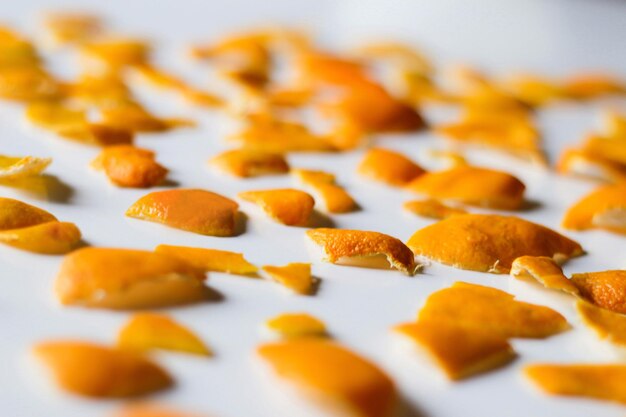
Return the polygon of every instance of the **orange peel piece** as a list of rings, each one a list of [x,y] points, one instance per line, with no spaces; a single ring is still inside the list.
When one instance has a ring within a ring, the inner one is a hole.
[[[553,258],[545,257],[523,256],[514,260],[511,268],[510,275],[518,279],[523,280],[533,279],[537,281],[547,288],[562,291],[577,296],[579,295],[579,289],[564,275],[560,266],[555,262]]]
[[[299,388],[304,395],[317,403],[322,402],[337,411],[342,411],[347,414],[365,417],[384,417],[390,415],[397,402],[397,393],[393,382],[383,371],[367,360],[332,342],[316,338],[301,338],[282,342],[262,345],[257,350],[259,355],[281,379]]]
[[[143,404],[133,404],[125,406],[120,410],[119,410],[111,417],[202,417],[201,415],[188,413],[175,410],[168,407],[164,407],[160,405],[152,404]]]
[[[626,92],[626,85],[618,79],[606,74],[601,74],[587,73],[585,74],[579,74],[571,77],[563,83],[562,88],[565,94],[571,98],[583,100],[590,99],[605,95],[614,94],[622,94]]]
[[[358,205],[349,193],[343,188],[336,184],[335,176],[327,172],[315,170],[298,169],[292,170],[292,174],[304,185],[310,188],[319,200],[323,201],[326,211],[330,213],[346,213],[354,211],[358,209]]]
[[[63,389],[78,395],[97,398],[113,398],[136,397],[168,388],[173,384],[172,378],[161,368],[140,354],[85,342],[60,340],[39,343],[35,346],[34,351],[37,357],[51,370],[56,381]]]
[[[414,275],[418,268],[411,250],[399,240],[386,234],[371,231],[319,228],[306,231],[308,238],[322,249],[324,254],[324,261],[332,263],[359,266],[370,266],[379,267],[383,265],[380,261],[384,259],[384,266],[397,269],[407,275]]]
[[[72,108],[58,101],[38,101],[28,105],[25,113],[28,120],[35,125],[47,129],[55,131],[62,131],[66,129],[71,129],[77,126],[84,126],[87,122],[87,115],[84,109],[76,108]]]
[[[419,216],[428,218],[441,220],[455,215],[466,214],[468,211],[446,205],[436,200],[430,199],[424,200],[415,200],[404,203],[403,207],[410,212]]]
[[[119,332],[117,342],[117,346],[122,349],[142,351],[146,351],[154,349],[159,349],[194,354],[204,356],[212,356],[211,350],[206,346],[204,342],[191,331],[166,315],[151,313],[139,313],[134,315],[130,319]]]
[[[436,292],[430,295],[418,315],[418,321],[443,321],[471,329],[481,329],[503,337],[544,338],[564,331],[570,328],[564,316],[547,307],[516,301],[513,295],[494,288],[461,282],[457,282],[450,287]]]
[[[562,224],[564,228],[575,230],[584,230],[594,228],[598,228],[608,230],[617,233],[626,234],[626,185],[620,184],[615,185],[604,186],[597,189],[583,198],[569,209],[565,215]]]
[[[15,199],[0,197],[0,231],[10,230],[34,226],[44,223],[57,221],[56,217],[44,210]]]
[[[152,114],[138,103],[129,101],[120,102],[101,108],[102,124],[109,126],[113,128],[129,130],[135,132],[150,132],[154,133],[165,132],[178,127],[189,127],[194,126],[194,122],[186,119],[172,118],[164,118],[158,117]]]
[[[165,254],[139,250],[106,248],[82,248],[65,256],[55,282],[55,293],[63,305],[79,305],[96,308],[123,309],[149,308],[185,304],[201,301],[206,298],[206,288],[203,284],[205,277],[204,272],[175,257]]]
[[[518,179],[512,175],[501,171],[469,166],[459,166],[447,170],[427,173],[416,178],[407,185],[408,190],[439,200],[448,200],[470,205],[499,209],[514,210],[521,208],[524,202],[525,185]]]
[[[61,95],[61,88],[59,82],[41,68],[36,66],[22,66],[14,68],[6,68],[0,71],[0,97],[4,99],[27,103],[42,100],[51,100],[58,99]]]
[[[599,338],[604,339],[612,343],[621,347],[626,347],[626,316],[596,306],[585,301],[579,300],[576,304],[576,308],[582,320],[587,326],[595,331]]]
[[[562,154],[557,165],[557,170],[562,173],[581,177],[585,177],[599,180],[611,183],[626,182],[626,165],[601,156],[591,154],[587,151],[574,149],[569,149]]]
[[[307,313],[285,313],[272,318],[265,323],[267,328],[281,337],[287,339],[307,337],[324,337],[328,336],[325,324],[317,318]]]
[[[66,126],[60,129],[56,133],[63,137],[87,144],[99,146],[124,145],[128,145],[132,143],[134,138],[134,132],[122,127],[115,127],[99,123],[84,123],[86,124]]]
[[[571,282],[578,288],[581,298],[590,302],[599,307],[622,314],[626,314],[626,271],[622,270],[610,270],[606,271],[572,274]]]
[[[42,254],[64,254],[69,252],[76,248],[80,243],[81,239],[81,232],[75,224],[67,222],[52,221],[35,225],[17,229],[0,231],[0,242],[7,245],[26,251]]]
[[[534,364],[527,366],[524,370],[525,375],[529,378],[542,390],[549,394],[591,398],[617,402],[626,405],[626,390],[623,381],[626,376],[626,365],[599,364]]]
[[[315,284],[315,280],[311,274],[311,265],[308,263],[291,263],[283,266],[263,266],[262,270],[270,276],[275,281],[296,293],[306,295],[311,293]]]
[[[151,187],[159,184],[164,180],[168,170],[156,162],[154,152],[129,145],[107,146],[91,164],[93,168],[104,171],[111,182],[121,187],[144,188]]]
[[[237,177],[246,178],[267,175],[283,174],[289,172],[289,166],[284,156],[280,153],[270,152],[259,150],[237,149],[224,152],[211,159],[209,163],[223,171]]]
[[[429,355],[451,380],[459,380],[503,366],[515,357],[515,353],[505,337],[477,328],[468,328],[448,322],[438,321],[420,321],[416,323],[409,323],[396,326],[394,330],[408,338]]]
[[[110,67],[115,69],[119,67],[140,65],[146,63],[148,60],[151,49],[147,42],[138,39],[122,38],[108,38],[91,41],[81,46],[81,53],[88,58],[94,58]]]
[[[564,261],[572,257],[580,256],[584,253],[580,244],[546,227],[512,216],[477,214],[466,214],[453,216],[418,230],[409,240],[407,244],[415,254],[456,268],[495,273],[509,273],[514,260],[522,256],[544,256],[551,257],[559,261]]]
[[[59,44],[66,44],[83,42],[93,38],[101,34],[103,30],[103,22],[98,16],[86,13],[70,12],[55,12],[53,13],[47,13],[44,19],[43,25],[53,42]]]
[[[40,175],[50,164],[53,160],[50,158],[42,158],[30,156],[20,157],[13,157],[4,155],[0,155],[0,181],[7,181]]]
[[[242,254],[228,251],[213,249],[167,245],[160,245],[155,248],[155,253],[164,253],[168,255],[175,256],[199,269],[206,271],[221,272],[233,274],[254,276],[258,272],[258,268],[246,260]]]
[[[416,178],[424,174],[425,170],[408,158],[397,152],[381,148],[372,148],[366,152],[358,167],[358,173],[367,178],[395,186],[403,186],[409,183]]]
[[[292,168],[290,172],[297,179],[304,184],[323,183],[334,184],[336,181],[335,175],[326,171],[305,169],[296,168]]]
[[[238,197],[246,201],[252,202],[257,205],[270,217],[280,223],[291,226],[303,226],[307,224],[312,213],[315,202],[314,198],[306,192],[295,189],[273,189],[271,190],[248,191],[239,193]]]
[[[218,194],[209,191],[198,189],[176,189],[149,193],[138,200],[127,210],[126,215],[135,218],[163,224],[171,227],[204,235],[217,236],[233,236],[236,232],[236,218],[238,206],[236,202]]]

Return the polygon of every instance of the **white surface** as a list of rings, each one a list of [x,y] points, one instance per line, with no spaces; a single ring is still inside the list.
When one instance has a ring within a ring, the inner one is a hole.
[[[161,243],[217,248],[244,252],[251,261],[262,265],[312,260],[314,274],[323,280],[319,294],[313,297],[291,296],[274,283],[211,273],[208,284],[223,295],[224,301],[166,311],[198,333],[217,353],[210,360],[165,353],[156,357],[177,379],[177,387],[150,399],[186,409],[223,417],[249,417],[300,416],[267,395],[271,388],[253,367],[252,351],[262,339],[259,327],[270,316],[287,311],[308,311],[326,321],[336,339],[375,361],[393,376],[416,415],[444,417],[566,415],[570,417],[624,415],[620,406],[588,400],[547,397],[537,391],[520,376],[521,367],[530,362],[609,361],[616,358],[605,345],[583,331],[569,298],[502,276],[462,271],[434,264],[412,279],[395,272],[326,265],[310,258],[304,246],[304,228],[288,228],[272,222],[244,203],[241,209],[249,215],[246,233],[236,238],[215,238],[196,235],[123,217],[124,210],[147,191],[119,189],[109,185],[104,175],[90,171],[87,166],[98,150],[73,144],[27,126],[18,106],[0,103],[0,153],[48,156],[55,158],[49,172],[66,185],[47,195],[0,187],[0,195],[17,198],[49,210],[63,220],[76,222],[91,245],[150,249]],[[534,69],[558,76],[595,66],[625,76],[626,3],[615,1],[514,1],[452,2],[295,1],[259,2],[238,0],[229,2],[119,0],[93,3],[94,10],[103,10],[119,30],[168,40],[164,61],[202,80],[202,70],[178,59],[176,53],[185,43],[255,24],[273,22],[309,26],[329,45],[347,45],[380,35],[401,37],[422,45],[443,63],[470,61],[495,71]],[[519,359],[504,369],[452,385],[395,349],[389,331],[391,325],[412,319],[428,294],[458,280],[491,285],[512,292],[521,299],[550,306],[566,316],[575,329],[546,340],[513,340]],[[39,256],[0,246],[0,415],[10,417],[104,417],[121,404],[115,401],[91,401],[58,392],[29,365],[28,350],[35,342],[48,338],[76,337],[110,344],[130,314],[60,307],[52,295],[52,282],[62,257]],[[198,129],[139,138],[138,145],[156,149],[159,161],[172,170],[170,178],[185,187],[201,187],[234,197],[239,190],[292,185],[289,176],[242,181],[226,178],[208,169],[205,161],[224,147],[220,117],[156,96],[150,103],[170,115],[187,115],[201,122]],[[428,221],[403,213],[400,205],[412,196],[400,191],[361,180],[353,172],[362,152],[341,155],[292,155],[291,165],[332,170],[363,207],[361,212],[333,217],[338,227],[379,230],[405,240]],[[594,187],[593,183],[562,178],[497,154],[475,156],[474,162],[510,170],[526,181],[529,199],[541,202],[541,206],[520,216],[557,228],[564,209]],[[602,103],[555,106],[537,116],[553,156],[567,141],[575,142],[595,127]],[[566,273],[626,267],[626,239],[601,232],[565,233],[581,242],[589,254],[566,264]],[[0,19],[32,30],[31,18],[41,9],[60,6],[57,1],[22,1],[2,4]],[[383,138],[379,144],[405,152],[429,166],[421,151],[441,144],[427,132],[415,136]],[[426,109],[431,121],[446,114],[435,109]],[[85,7],[84,1],[66,2]]]

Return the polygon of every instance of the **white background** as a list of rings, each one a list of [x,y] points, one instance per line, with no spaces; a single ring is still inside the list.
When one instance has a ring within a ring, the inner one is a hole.
[[[166,311],[199,334],[216,352],[215,358],[207,359],[167,353],[155,355],[177,380],[176,388],[150,398],[183,409],[225,417],[262,417],[310,415],[305,406],[289,410],[267,393],[273,388],[254,367],[253,349],[264,339],[259,329],[266,318],[288,311],[307,311],[326,321],[334,337],[377,363],[393,376],[415,415],[444,417],[465,416],[619,416],[625,412],[620,406],[587,400],[546,397],[521,377],[520,369],[530,362],[605,362],[617,359],[608,347],[581,328],[570,298],[501,276],[462,271],[438,265],[428,266],[422,274],[410,279],[397,272],[333,266],[311,259],[304,246],[304,229],[276,225],[246,203],[241,208],[249,217],[246,234],[236,238],[205,237],[123,217],[124,210],[147,191],[117,189],[87,166],[98,150],[64,141],[26,125],[19,105],[0,104],[0,154],[51,156],[55,161],[48,171],[60,182],[49,191],[22,191],[0,186],[0,195],[17,198],[47,209],[61,219],[76,222],[91,245],[151,249],[161,243],[237,250],[257,264],[281,264],[297,261],[314,261],[313,272],[323,281],[319,293],[312,297],[292,296],[273,283],[214,273],[209,276],[209,285],[223,295],[223,301]],[[202,82],[204,71],[181,58],[183,47],[193,40],[213,39],[220,34],[260,24],[283,23],[310,28],[327,46],[344,47],[383,37],[396,37],[422,46],[440,64],[473,63],[500,76],[524,69],[559,77],[579,70],[600,68],[626,77],[626,3],[617,1],[414,1],[200,1],[119,0],[103,2],[65,2],[105,13],[120,32],[147,36],[162,43],[160,62]],[[28,351],[35,342],[49,338],[75,338],[112,343],[129,313],[60,307],[53,296],[52,283],[62,257],[33,255],[2,246],[0,250],[0,417],[104,417],[120,405],[115,401],[90,401],[56,391],[32,363]],[[389,327],[413,318],[428,294],[459,280],[491,285],[512,292],[521,299],[550,306],[566,316],[575,329],[546,340],[513,340],[519,359],[503,369],[453,385],[394,346]],[[150,95],[150,105],[168,115],[184,115],[200,121],[197,129],[179,130],[167,135],[141,136],[137,144],[157,150],[159,160],[172,171],[170,178],[185,187],[201,187],[233,197],[241,190],[294,185],[288,176],[240,181],[221,176],[207,168],[206,160],[227,145],[221,140],[226,131],[224,120],[215,114],[186,107],[164,95]],[[291,166],[332,170],[363,207],[361,212],[333,217],[338,227],[377,230],[405,240],[429,221],[405,214],[400,207],[411,195],[360,179],[353,173],[362,151],[343,155],[291,155]],[[542,204],[520,216],[557,228],[565,209],[595,186],[591,182],[561,178],[505,156],[489,153],[470,156],[474,163],[506,169],[522,178],[528,186],[528,198]],[[599,111],[611,103],[556,105],[537,114],[551,157],[598,126]],[[581,242],[589,254],[566,264],[566,273],[626,267],[625,239],[602,232],[565,233]],[[61,7],[57,1],[4,1],[0,6],[0,19],[33,34],[37,11]],[[432,134],[382,138],[379,144],[402,151],[430,167],[423,151],[442,144]],[[431,108],[424,111],[431,121],[445,118],[447,112]],[[53,67],[62,73],[70,70],[69,61],[53,61]]]

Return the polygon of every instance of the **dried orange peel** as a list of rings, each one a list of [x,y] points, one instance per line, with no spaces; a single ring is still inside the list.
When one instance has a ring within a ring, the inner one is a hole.
[[[29,177],[40,175],[50,164],[52,162],[52,158],[42,158],[30,156],[20,157],[13,157],[4,155],[0,155],[0,181],[9,181]]]
[[[152,192],[142,197],[126,211],[126,216],[163,224],[171,227],[204,235],[217,236],[233,236],[236,232],[236,218],[238,206],[236,202],[218,194],[209,191],[198,189],[176,189],[171,190]]]
[[[9,230],[0,231],[0,242],[7,245],[26,251],[42,254],[48,254],[52,255],[68,253],[74,249],[80,244],[81,238],[81,233],[77,226],[73,223],[56,221],[52,221],[22,228]]]
[[[166,315],[151,313],[138,313],[131,317],[118,334],[117,346],[122,349],[144,351],[155,349],[159,349],[194,354],[204,356],[211,356],[212,352],[205,344],[205,343],[192,332]]]
[[[289,172],[289,166],[284,156],[280,153],[270,152],[259,150],[236,149],[224,152],[211,159],[209,163],[223,171],[237,177],[245,178],[258,176],[283,174]]]
[[[214,249],[181,246],[165,245],[160,245],[155,248],[155,253],[163,253],[180,259],[199,269],[206,271],[220,272],[240,275],[255,276],[258,271],[257,267],[249,262],[244,258],[243,254],[234,252]]]
[[[299,170],[292,170],[292,174],[304,185],[310,188],[317,198],[324,203],[326,211],[330,213],[345,213],[354,211],[358,209],[358,204],[346,190],[337,184],[334,175],[327,172],[315,170],[297,169]]]
[[[124,407],[113,414],[112,417],[203,417],[201,415],[178,411],[171,408],[155,404],[145,403],[133,403],[133,404],[124,406]]]
[[[594,228],[598,228],[607,230],[622,234],[626,234],[626,185],[621,185],[602,186],[585,197],[569,209],[565,215],[562,223],[565,228],[573,230],[584,230]]]
[[[578,243],[546,227],[512,216],[473,214],[453,216],[419,230],[408,240],[407,245],[415,254],[456,268],[495,273],[508,273],[514,260],[519,257],[527,255],[534,256],[546,256],[562,261],[583,254],[583,249]]]
[[[58,385],[69,392],[84,396],[98,398],[115,398],[136,397],[168,388],[173,384],[172,378],[161,368],[140,354],[80,341],[61,340],[38,343],[34,349],[36,355],[51,371]]]
[[[92,14],[72,12],[56,12],[52,13],[47,13],[44,18],[43,25],[48,35],[53,42],[57,44],[62,44],[79,43],[84,42],[102,34],[104,27],[102,20],[97,16]]]
[[[367,360],[332,342],[314,338],[300,338],[282,342],[262,345],[257,350],[260,357],[274,372],[278,377],[299,389],[301,393],[313,401],[327,405],[326,411],[334,411],[362,417],[385,417],[391,414],[397,402],[397,393],[393,382],[383,371]]]
[[[56,295],[63,305],[77,305],[96,308],[123,309],[151,308],[192,303],[206,299],[206,289],[203,284],[205,277],[204,272],[183,261],[176,257],[165,254],[139,250],[104,248],[82,248],[65,256],[55,282]]]
[[[261,269],[275,281],[281,284],[295,293],[305,295],[309,294],[313,291],[316,281],[311,274],[311,265],[308,263],[292,263],[282,266],[263,266]]]
[[[273,189],[269,190],[250,191],[238,193],[238,197],[246,201],[256,204],[271,218],[280,223],[290,226],[303,226],[307,224],[312,213],[315,202],[314,198],[306,192],[295,189]]]
[[[573,149],[569,149],[562,154],[557,165],[557,170],[562,173],[581,177],[585,177],[611,183],[626,182],[626,165],[603,157],[591,154],[583,150]]]
[[[604,339],[611,343],[621,347],[626,347],[626,316],[596,306],[585,301],[579,300],[576,304],[577,311],[583,322],[597,334],[599,338]]]
[[[563,315],[547,307],[516,301],[513,295],[494,288],[461,282],[457,282],[452,286],[436,292],[430,295],[418,315],[418,321],[443,321],[471,329],[476,328],[506,337],[542,338],[562,332],[570,328]]]
[[[430,172],[416,178],[407,185],[407,189],[434,199],[447,200],[470,205],[499,209],[514,210],[521,208],[524,203],[524,196],[525,186],[519,179],[505,172],[470,166],[459,166],[444,171]]]
[[[403,207],[410,212],[419,216],[428,218],[441,220],[456,215],[465,214],[468,212],[459,208],[449,206],[433,199],[427,199],[423,200],[414,200],[403,203]]]
[[[283,338],[287,339],[307,337],[324,337],[328,336],[326,326],[322,321],[311,315],[306,313],[283,313],[266,321],[265,325],[269,330]]]
[[[372,148],[366,152],[358,167],[358,173],[367,178],[395,186],[403,186],[425,173],[425,170],[405,156],[397,152],[381,148]]]
[[[386,234],[370,231],[319,228],[306,231],[307,237],[322,249],[325,262],[357,266],[390,267],[399,270],[407,275],[414,275],[419,266],[415,262],[414,256],[410,249],[399,240]]]
[[[414,323],[408,323],[396,326],[393,330],[406,337],[430,356],[451,380],[463,379],[479,373],[486,372],[504,365],[509,362],[515,357],[515,353],[505,337],[479,328],[469,328],[457,325],[453,322],[425,320]]]
[[[622,270],[610,270],[606,271],[573,274],[571,278],[572,283],[578,288],[581,298],[599,307],[622,314],[626,314],[626,271]]]
[[[512,264],[510,275],[518,279],[525,280],[536,280],[545,287],[550,289],[559,290],[577,296],[579,295],[579,289],[564,275],[560,266],[555,262],[553,258],[545,257],[523,256],[514,260]]]
[[[160,184],[164,180],[168,170],[156,162],[154,152],[129,145],[107,146],[91,164],[92,167],[98,170],[103,170],[111,181],[115,184],[122,187],[143,188],[154,186]]]
[[[50,213],[44,210],[15,199],[0,197],[0,231],[10,230],[34,226],[44,223],[57,221],[56,217]]]
[[[525,375],[529,378],[543,391],[549,394],[592,398],[602,400],[618,402],[626,405],[626,389],[622,382],[626,377],[626,365],[598,364],[535,364],[527,366],[524,370]]]

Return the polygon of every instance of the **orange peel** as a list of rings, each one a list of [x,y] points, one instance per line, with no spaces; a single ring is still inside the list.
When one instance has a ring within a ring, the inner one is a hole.
[[[358,173],[367,178],[395,186],[404,186],[425,173],[425,170],[405,156],[397,152],[381,148],[372,148],[367,151],[364,156],[358,167]]]
[[[295,293],[299,294],[306,295],[311,293],[315,284],[315,280],[311,274],[311,265],[308,263],[291,263],[283,266],[263,266],[262,270],[267,274],[275,281],[281,284]]]
[[[514,260],[511,268],[510,275],[518,279],[523,280],[533,279],[537,281],[547,288],[562,291],[578,297],[579,291],[575,284],[564,275],[560,266],[555,262],[553,258],[545,257],[523,256]]]
[[[0,231],[0,242],[7,245],[23,250],[36,253],[53,255],[67,253],[79,246],[81,239],[81,232],[75,224],[67,222],[53,221],[17,229]]]
[[[565,215],[562,224],[564,228],[575,230],[583,230],[597,228],[608,230],[617,233],[626,234],[626,185],[618,184],[616,185],[604,186],[597,189],[583,198],[571,207]]]
[[[597,334],[599,338],[604,339],[611,343],[622,347],[626,347],[626,316],[596,306],[585,301],[579,300],[576,304],[577,311],[583,322]]]
[[[144,188],[151,187],[160,184],[164,180],[168,170],[156,162],[154,152],[129,145],[117,145],[106,147],[91,164],[93,168],[104,171],[111,182],[121,187]]]
[[[4,155],[0,155],[0,181],[9,181],[29,177],[40,175],[50,164],[52,162],[52,158],[42,158],[30,156],[20,157],[13,157]]]
[[[281,337],[287,339],[307,337],[324,337],[328,336],[326,326],[322,321],[311,315],[306,313],[284,313],[270,319],[265,322],[267,328]]]
[[[436,200],[430,199],[426,199],[424,200],[416,200],[405,202],[402,206],[410,212],[419,216],[428,218],[441,220],[456,215],[465,214],[468,212],[462,209],[446,205]]]
[[[571,278],[572,283],[578,288],[581,298],[599,307],[622,314],[626,314],[626,271],[622,270],[610,270],[606,271],[573,274]]]
[[[10,230],[34,226],[44,223],[57,221],[56,217],[50,213],[44,210],[15,199],[0,197],[0,231]]]
[[[302,226],[307,224],[312,213],[315,202],[314,198],[306,192],[295,189],[273,189],[269,190],[250,191],[238,193],[238,197],[246,201],[256,204],[270,217],[280,223],[291,226]]]
[[[267,175],[283,174],[289,172],[289,166],[284,156],[280,153],[270,152],[259,150],[236,149],[224,152],[211,159],[209,163],[223,171],[237,177],[246,178]]]
[[[155,248],[155,253],[162,253],[179,258],[197,268],[205,271],[220,272],[233,274],[254,276],[258,272],[258,268],[246,260],[242,254],[228,251],[213,249],[168,245],[160,245]]]

